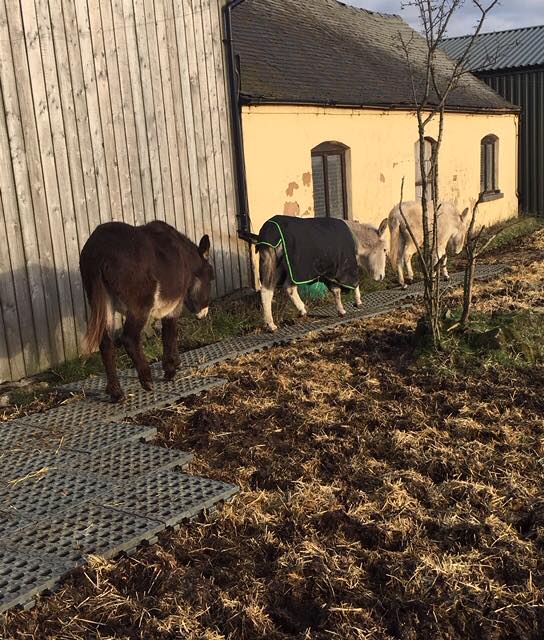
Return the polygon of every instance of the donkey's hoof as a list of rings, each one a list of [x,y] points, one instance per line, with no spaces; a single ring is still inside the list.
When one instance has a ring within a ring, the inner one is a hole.
[[[450,275],[448,274],[444,274],[443,276],[445,281],[450,281]]]
[[[307,316],[308,314],[307,310],[306,309],[299,311],[299,317],[303,318]]]
[[[266,326],[267,330],[267,331],[271,333],[275,333],[276,332],[278,328],[277,325],[273,324],[270,324]]]
[[[140,380],[141,386],[147,391],[153,391],[154,387],[152,381],[148,380]]]
[[[338,311],[338,316],[341,317],[345,317],[346,315],[346,311],[344,310],[339,311],[341,310]]]
[[[400,285],[401,290],[406,290],[408,287],[409,286],[405,283],[404,283]]]
[[[164,373],[164,380],[166,381],[170,381],[174,379],[176,375],[176,369],[172,369],[174,370],[165,370]]]
[[[111,400],[113,403],[117,403],[121,402],[124,398],[124,394],[123,390],[119,387],[117,388],[106,388],[106,393],[110,396]]]

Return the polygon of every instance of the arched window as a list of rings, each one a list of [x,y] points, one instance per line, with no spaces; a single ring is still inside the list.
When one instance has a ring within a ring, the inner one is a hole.
[[[312,149],[312,167],[314,198],[314,209],[316,217],[331,217],[343,219],[348,219],[348,208],[346,174],[346,153],[349,147],[337,142],[325,142]]]
[[[437,144],[436,140],[430,137],[425,137],[424,158],[424,169],[427,182],[427,201],[431,202],[434,192],[434,177],[436,173],[436,166],[431,174],[432,161],[432,157]],[[415,145],[416,163],[416,199],[421,199],[423,191],[423,177],[421,169],[419,140]]]
[[[498,164],[499,140],[497,136],[493,135],[488,135],[481,140],[481,195],[486,196],[493,196],[499,194],[500,190],[498,184]]]

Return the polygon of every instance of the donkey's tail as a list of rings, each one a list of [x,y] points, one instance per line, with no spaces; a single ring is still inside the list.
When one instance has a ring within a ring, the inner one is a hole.
[[[111,330],[112,317],[111,300],[103,280],[102,274],[99,272],[94,275],[91,281],[84,282],[88,297],[91,311],[86,334],[83,340],[83,345],[84,351],[88,354],[95,352],[98,348],[106,330]]]
[[[259,236],[256,234],[252,233],[248,231],[244,231],[244,232],[239,233],[239,237],[249,243],[253,245],[257,244],[259,240]],[[258,246],[256,248],[258,251]]]
[[[401,235],[401,224],[397,215],[390,215],[389,218],[390,242],[390,250],[389,254],[391,263],[394,269],[396,270],[398,266],[400,258],[402,238]]]

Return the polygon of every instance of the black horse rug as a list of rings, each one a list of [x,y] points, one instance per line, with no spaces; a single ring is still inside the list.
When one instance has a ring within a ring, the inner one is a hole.
[[[332,218],[301,218],[277,215],[266,222],[261,229],[258,237],[257,246],[269,246],[276,249],[282,247],[290,278],[293,284],[300,285],[321,281],[328,286],[338,286],[345,289],[353,289],[358,286],[359,274],[355,240],[348,226],[343,220]]]

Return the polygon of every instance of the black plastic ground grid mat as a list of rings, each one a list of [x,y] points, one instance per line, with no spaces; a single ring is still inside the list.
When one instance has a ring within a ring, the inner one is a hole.
[[[17,550],[6,548],[0,548],[0,613],[17,606],[27,607],[33,604],[33,598],[40,594],[53,589],[55,585],[59,580],[71,567],[65,564]]]
[[[83,565],[89,555],[97,555],[107,558],[114,557],[122,552],[131,552],[143,542],[154,543],[157,535],[165,527],[160,521],[145,518],[90,503],[65,511],[58,515],[31,524],[0,540],[0,544],[17,550],[22,553],[30,553],[53,562],[64,564]]]
[[[270,337],[265,334],[256,336],[250,335],[231,339],[209,345],[180,354],[180,362],[179,371],[182,376],[190,369],[201,369],[227,360],[237,356],[256,351],[270,346]],[[57,387],[58,391],[65,393],[83,393],[88,396],[95,395],[102,395],[105,391],[106,381],[104,376],[95,376],[82,381],[78,381]],[[163,377],[162,365],[159,361],[150,365],[156,390],[162,391],[170,385],[178,385],[180,380],[179,376],[172,382],[164,382]],[[125,390],[139,389],[140,385],[135,368],[118,372],[119,378],[122,385]]]
[[[61,448],[84,453],[92,453],[100,448],[112,446],[116,444],[119,446],[122,442],[141,441],[145,442],[154,438],[157,432],[156,428],[149,426],[128,424],[124,423],[108,423],[89,426],[83,426],[77,427],[72,431],[65,435],[59,443]]]
[[[0,539],[1,539],[13,533],[23,526],[25,526],[28,522],[24,519],[8,511],[8,512],[0,510]]]
[[[34,477],[38,478],[42,476],[50,470],[66,466],[84,456],[88,457],[88,454],[83,454],[68,450],[48,450],[32,449],[28,447],[23,447],[18,451],[6,453],[0,451],[0,495],[3,485],[15,486],[27,478]]]
[[[198,394],[208,389],[224,384],[224,380],[218,378],[204,377],[178,379],[165,384],[169,385],[168,392],[146,391],[139,387],[131,391],[124,401],[117,403],[112,403],[106,396],[94,397],[59,406],[42,413],[31,414],[14,422],[19,425],[26,425],[34,427],[42,427],[52,430],[68,431],[73,428],[82,425],[90,426],[114,421],[159,409],[175,404],[182,398]]]
[[[81,424],[69,425],[62,428],[55,426],[50,428],[46,423],[41,426],[35,426],[13,421],[5,424],[11,425],[5,429],[0,428],[0,447],[4,456],[17,455],[21,453],[29,453],[34,450],[60,451],[65,450],[87,453],[91,453],[101,447],[111,446],[122,441],[131,441],[135,440],[148,441],[156,435],[155,427],[122,423],[109,423],[93,425]]]
[[[130,440],[117,442],[110,446],[105,442],[91,453],[74,451],[67,449],[40,451],[21,451],[4,455],[0,453],[0,497],[5,493],[5,486],[14,488],[26,482],[37,481],[51,471],[58,469],[70,472],[94,474],[109,478],[116,482],[127,481],[139,475],[144,475],[160,469],[185,468],[193,458],[192,454],[181,451],[148,445]]]
[[[160,471],[132,481],[111,487],[109,492],[93,500],[25,526],[0,538],[0,548],[7,547],[40,556],[61,564],[71,563],[83,564],[88,555],[99,555],[106,558],[115,556],[122,552],[132,552],[142,542],[154,543],[158,533],[168,527],[172,527],[233,496],[239,489],[233,485],[208,479],[190,476],[173,471]]]
[[[209,479],[173,472],[162,472],[158,474],[151,474],[135,482],[116,487],[105,498],[101,496],[101,505],[129,513],[134,513],[141,516],[160,520],[165,526],[174,527],[183,521],[192,518],[199,512],[231,497],[239,490],[233,485]]]
[[[103,478],[107,477],[116,483],[125,483],[142,477],[147,474],[155,472],[159,469],[163,471],[176,468],[184,468],[191,462],[193,455],[177,450],[131,442],[124,442],[119,445],[99,450],[90,455],[69,460],[68,468],[79,473],[99,475]]]
[[[88,495],[81,495],[78,502],[67,508],[63,504],[60,511],[48,513],[31,521],[24,519],[17,520],[14,514],[0,510],[0,613],[15,607],[30,607],[38,594],[51,590],[68,571],[86,563],[90,556],[115,557],[122,553],[132,553],[142,543],[153,544],[157,539],[157,534],[195,516],[200,512],[232,497],[238,490],[236,486],[204,478],[192,477],[178,472],[161,470],[117,483],[108,481],[107,491],[102,485],[100,493],[90,500]],[[80,490],[84,479],[88,482],[90,475],[78,476]],[[53,481],[59,487],[63,487],[60,476]],[[23,505],[27,515],[32,508]]]
[[[32,477],[25,479],[14,485],[3,485],[0,489],[0,508],[4,511],[10,512],[24,520],[34,521],[55,515],[65,510],[82,504],[100,495],[104,495],[111,490],[112,481],[107,478],[90,474],[76,473],[66,469],[52,469],[40,477]]]

